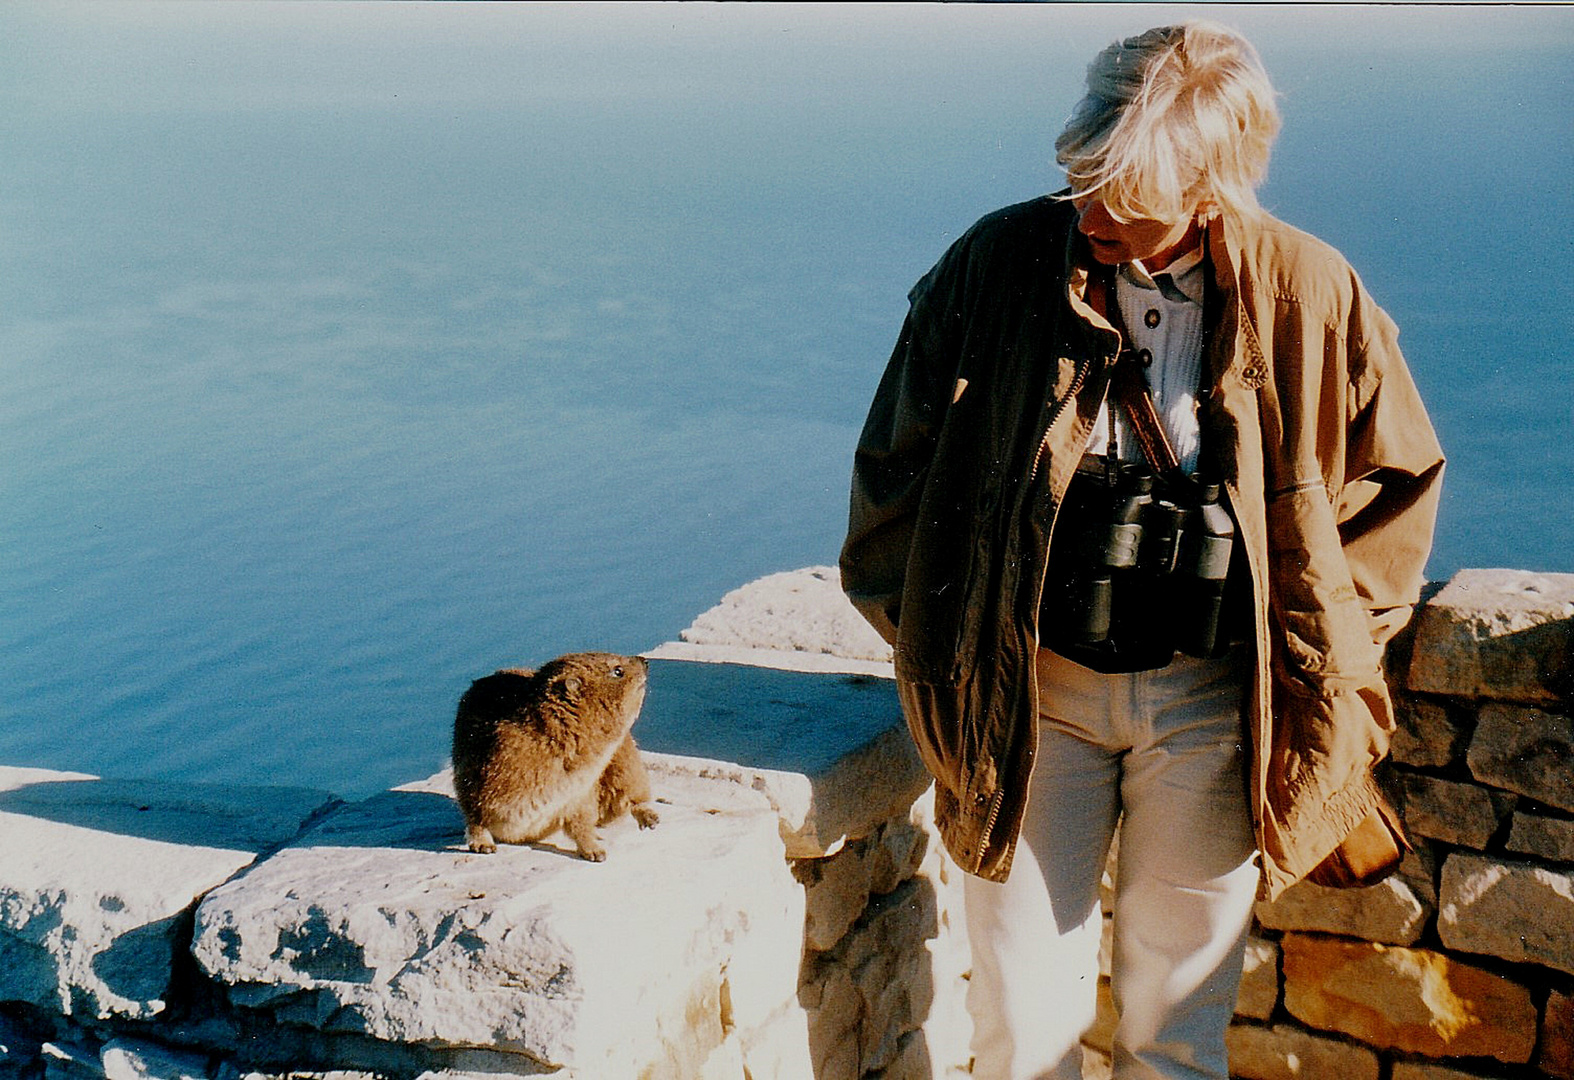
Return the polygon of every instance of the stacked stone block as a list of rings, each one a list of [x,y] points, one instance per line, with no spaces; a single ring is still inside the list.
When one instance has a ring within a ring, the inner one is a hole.
[[[965,977],[969,964],[957,871],[942,855],[932,819],[932,789],[915,803],[910,814],[883,822],[870,834],[823,858],[794,860],[793,874],[805,887],[807,910],[799,999],[808,1014],[815,1080],[913,1080],[967,1075],[970,1031],[965,1009]]]

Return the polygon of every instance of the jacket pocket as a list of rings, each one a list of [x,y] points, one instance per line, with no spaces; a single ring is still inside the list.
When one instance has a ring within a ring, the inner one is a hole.
[[[1380,650],[1372,641],[1366,603],[1355,588],[1344,554],[1332,504],[1321,480],[1304,482],[1270,499],[1266,510],[1269,535],[1269,605],[1274,632],[1269,652],[1273,689],[1273,727],[1267,774],[1267,792],[1284,853],[1295,852],[1292,863],[1321,859],[1355,829],[1371,808],[1371,769],[1386,754],[1394,722],[1390,696],[1382,675]]]
[[[1386,752],[1392,716],[1386,688],[1381,684],[1323,694],[1311,693],[1295,681],[1279,681],[1275,687],[1273,740],[1267,772],[1268,819],[1264,829],[1265,850],[1279,866],[1298,878],[1314,872],[1342,845],[1353,840],[1376,810],[1380,814],[1384,802],[1371,768]]]
[[[1372,640],[1367,606],[1356,590],[1344,553],[1333,506],[1321,481],[1305,481],[1271,498],[1266,508],[1269,545],[1269,605],[1278,636],[1273,653],[1291,675],[1317,688],[1351,688],[1380,680],[1380,652]]]
[[[1289,817],[1331,804],[1343,792],[1366,781],[1372,767],[1385,755],[1394,724],[1391,698],[1382,680],[1362,685],[1314,690],[1298,680],[1276,680],[1274,696],[1275,726],[1269,773],[1270,800]]]

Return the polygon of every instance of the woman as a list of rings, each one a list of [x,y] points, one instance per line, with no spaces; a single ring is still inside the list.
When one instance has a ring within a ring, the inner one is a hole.
[[[1443,456],[1396,343],[1396,330],[1337,251],[1265,214],[1255,198],[1279,124],[1271,86],[1249,42],[1221,26],[1192,23],[1156,29],[1108,47],[1089,66],[1088,91],[1056,143],[1070,190],[991,213],[962,236],[910,293],[910,312],[871,409],[856,455],[842,585],[865,616],[893,644],[903,712],[936,785],[938,822],[949,853],[969,875],[965,896],[974,960],[968,1003],[974,1018],[977,1077],[1080,1077],[1079,1037],[1094,1017],[1100,931],[1099,881],[1117,821],[1122,821],[1114,901],[1115,1077],[1227,1077],[1224,1036],[1233,1008],[1252,903],[1334,863],[1369,835],[1397,857],[1371,767],[1385,755],[1392,722],[1381,651],[1416,603],[1437,507]]]

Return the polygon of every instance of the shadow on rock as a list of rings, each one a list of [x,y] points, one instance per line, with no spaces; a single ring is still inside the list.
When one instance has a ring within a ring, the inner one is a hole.
[[[43,782],[0,791],[0,812],[22,815],[86,829],[173,844],[252,852],[263,852],[293,838],[307,821],[336,803],[330,793],[301,788],[255,788],[157,781],[92,779]]]

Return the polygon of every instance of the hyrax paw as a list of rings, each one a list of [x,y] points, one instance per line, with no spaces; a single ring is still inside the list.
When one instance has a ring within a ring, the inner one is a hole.
[[[598,845],[590,847],[581,847],[579,853],[586,861],[595,862],[604,862],[606,859],[606,850]]]
[[[660,819],[659,815],[655,810],[642,806],[633,806],[630,812],[638,824],[639,828],[644,829],[654,828],[658,824]]]
[[[466,839],[469,850],[474,853],[489,854],[496,852],[496,844],[489,830],[483,827],[475,827],[466,830]]]

